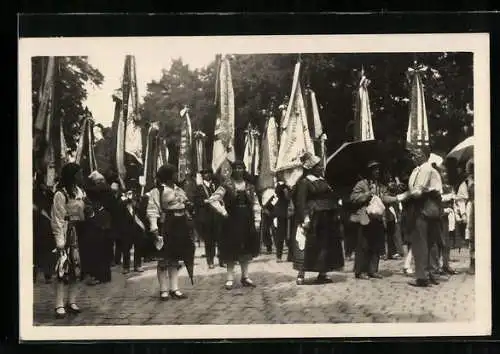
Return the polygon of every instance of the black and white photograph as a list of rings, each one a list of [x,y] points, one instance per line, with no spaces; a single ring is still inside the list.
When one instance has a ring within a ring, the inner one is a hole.
[[[489,39],[487,34],[449,34],[181,37],[23,38],[19,40],[19,175],[20,337],[25,340],[274,338],[485,335],[491,332]]]

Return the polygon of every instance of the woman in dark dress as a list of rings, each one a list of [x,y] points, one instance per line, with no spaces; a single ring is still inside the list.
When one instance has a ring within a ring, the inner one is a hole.
[[[38,270],[42,270],[46,283],[51,283],[54,271],[55,261],[55,257],[52,251],[55,247],[55,243],[52,235],[50,215],[52,194],[44,184],[38,178],[35,182],[33,193],[33,217],[34,265],[34,278],[36,282]]]
[[[111,281],[111,263],[112,259],[110,250],[113,242],[111,230],[111,215],[109,209],[109,201],[112,197],[112,192],[110,188],[106,183],[103,176],[96,172],[89,176],[91,181],[86,188],[87,196],[91,202],[92,212],[89,216],[85,227],[86,232],[91,239],[92,245],[92,262],[89,267],[90,273],[95,280],[90,284],[94,285]]]
[[[249,273],[248,269],[250,260],[259,254],[260,246],[260,240],[258,231],[260,227],[261,215],[261,208],[253,185],[252,185],[244,179],[245,167],[242,161],[235,161],[232,165],[232,175],[230,179],[223,182],[206,202],[225,217],[222,227],[223,230],[221,234],[219,247],[220,251],[220,257],[223,263],[227,265],[227,279],[224,287],[228,290],[232,289],[234,284],[234,267],[236,262],[239,262],[241,269],[241,285],[247,287],[255,287],[254,283],[249,277]]]
[[[338,197],[323,177],[323,171],[320,158],[306,153],[302,158],[304,174],[298,182],[296,188],[295,214],[298,225],[293,254],[294,256],[293,268],[298,271],[297,284],[303,285],[306,272],[318,272],[317,283],[329,283],[333,282],[327,276],[327,272],[343,269],[344,259],[340,226]]]

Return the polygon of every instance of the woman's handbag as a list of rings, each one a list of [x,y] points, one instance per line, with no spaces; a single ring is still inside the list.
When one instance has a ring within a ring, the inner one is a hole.
[[[371,199],[366,209],[367,213],[370,218],[377,219],[382,219],[384,215],[385,211],[385,206],[380,197],[374,195]]]

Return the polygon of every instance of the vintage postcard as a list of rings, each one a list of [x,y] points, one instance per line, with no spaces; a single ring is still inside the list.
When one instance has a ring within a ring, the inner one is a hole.
[[[72,38],[20,38],[19,43],[19,178],[20,340],[82,340],[458,336],[487,335],[491,330],[490,134],[489,37],[487,33],[447,34]]]

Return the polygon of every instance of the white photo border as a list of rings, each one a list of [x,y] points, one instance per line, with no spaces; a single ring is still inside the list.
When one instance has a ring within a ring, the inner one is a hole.
[[[490,105],[490,57],[488,33],[450,33],[443,34],[314,35],[242,36],[154,37],[32,38],[19,38],[19,117],[18,121],[19,183],[19,332],[21,340],[72,340],[202,339],[287,338],[383,337],[460,336],[491,335],[491,236]],[[479,138],[475,140],[476,216],[475,228],[476,240],[475,321],[466,323],[393,323],[310,324],[218,325],[99,326],[33,326],[33,304],[34,288],[32,272],[33,257],[32,246],[33,224],[31,211],[32,195],[32,179],[31,174],[32,156],[31,67],[31,58],[35,56],[86,56],[89,52],[108,51],[115,53],[132,54],[143,50],[154,52],[155,48],[181,48],[185,50],[243,54],[288,53],[391,53],[418,52],[472,52],[474,76],[474,133]]]

